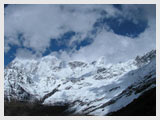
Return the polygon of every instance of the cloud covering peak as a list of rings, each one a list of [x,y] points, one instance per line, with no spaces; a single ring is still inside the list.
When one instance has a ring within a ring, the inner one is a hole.
[[[40,57],[49,54],[53,54],[62,59],[74,60],[75,59],[88,61],[92,61],[93,59],[97,59],[102,56],[106,56],[107,62],[117,62],[129,59],[139,54],[142,54],[152,49],[155,49],[156,38],[156,34],[155,30],[156,26],[155,21],[156,17],[155,13],[155,5],[122,5],[118,8],[112,5],[99,4],[99,5],[56,5],[49,4],[47,5],[8,5],[5,9],[5,31],[5,59],[10,59],[9,56],[22,57],[26,57],[27,56],[31,57],[36,56]]]

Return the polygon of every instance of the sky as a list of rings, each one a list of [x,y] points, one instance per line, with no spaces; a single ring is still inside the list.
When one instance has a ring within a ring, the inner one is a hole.
[[[90,5],[90,4],[83,5],[79,4],[55,4],[36,5],[28,4],[10,4],[4,6],[5,10],[4,11],[4,61],[5,67],[13,60],[17,57],[27,59],[38,59],[44,56],[53,55],[60,59],[68,61],[71,60],[79,60],[89,62],[96,60],[104,56],[107,63],[116,63],[121,61],[125,61],[133,58],[138,55],[142,55],[147,52],[153,49],[156,49],[156,5],[152,4],[94,4]]]

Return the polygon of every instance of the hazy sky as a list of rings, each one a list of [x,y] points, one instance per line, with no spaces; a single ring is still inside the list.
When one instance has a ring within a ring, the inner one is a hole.
[[[151,50],[156,48],[156,5],[142,5],[144,4],[138,5],[87,5],[49,5],[11,5],[5,6],[5,37],[5,45],[4,43],[5,51],[5,66],[9,63],[16,57],[20,57],[29,59],[32,58],[38,58],[50,54],[56,55],[58,58],[68,60],[77,60],[90,61],[95,60],[104,55],[107,63],[116,62],[127,60],[134,57],[145,53]]]

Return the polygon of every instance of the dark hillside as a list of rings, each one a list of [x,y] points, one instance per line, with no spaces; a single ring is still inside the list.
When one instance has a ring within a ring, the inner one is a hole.
[[[4,115],[7,116],[65,116],[69,114],[67,113],[65,113],[65,111],[68,107],[68,105],[60,106],[49,106],[43,105],[32,103],[27,103],[15,101],[11,102],[5,102],[4,105]]]
[[[147,91],[141,95],[138,99],[136,99],[131,103],[125,107],[115,112],[113,112],[107,115],[114,116],[156,116],[156,88],[154,88],[152,89],[148,91]]]

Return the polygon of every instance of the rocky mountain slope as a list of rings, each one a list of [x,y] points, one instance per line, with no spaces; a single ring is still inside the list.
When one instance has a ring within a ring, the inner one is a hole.
[[[72,61],[68,62],[60,60],[53,56],[49,55],[37,60],[33,59],[27,59],[17,58],[10,63],[5,69],[4,74],[5,79],[4,84],[4,94],[5,100],[10,101],[14,99],[19,101],[38,102],[42,104],[54,106],[55,105],[59,105],[70,104],[68,111],[73,115],[81,114],[82,115],[108,115],[109,113],[117,111],[131,103],[133,100],[138,98],[142,94],[146,91],[156,87],[156,51],[154,50],[147,53],[143,56],[138,56],[134,59],[122,63],[112,64],[105,64],[104,58],[100,58],[99,60],[88,63],[80,61]]]

